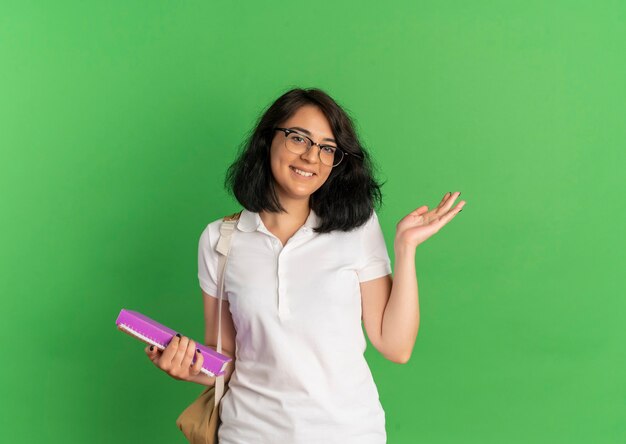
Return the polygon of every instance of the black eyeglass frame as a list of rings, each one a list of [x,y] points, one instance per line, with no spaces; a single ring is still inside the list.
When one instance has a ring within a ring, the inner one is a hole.
[[[290,133],[294,133],[299,135],[307,139],[311,142],[311,147],[317,145],[319,149],[318,152],[318,158],[320,155],[322,147],[329,147],[340,150],[344,155],[350,155],[360,159],[364,158],[361,155],[350,153],[337,146],[331,145],[322,145],[314,141],[309,137],[296,130],[285,128],[276,127],[274,130],[279,130],[285,133],[286,138]],[[333,165],[332,168],[333,168],[339,165],[343,159],[343,156],[341,160],[337,165]]]

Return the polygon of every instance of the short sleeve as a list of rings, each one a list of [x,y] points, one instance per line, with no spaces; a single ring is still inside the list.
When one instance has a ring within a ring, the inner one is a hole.
[[[219,255],[215,249],[219,235],[219,229],[217,225],[212,223],[205,228],[200,237],[198,245],[198,273],[199,285],[205,293],[216,298],[218,297],[217,284],[217,272]],[[226,291],[223,295],[223,300],[228,300]],[[217,227],[216,233],[212,230]]]
[[[376,212],[373,212],[372,216],[364,225],[361,230],[361,253],[359,266],[357,272],[359,282],[363,282],[391,274],[391,264],[381,227]]]

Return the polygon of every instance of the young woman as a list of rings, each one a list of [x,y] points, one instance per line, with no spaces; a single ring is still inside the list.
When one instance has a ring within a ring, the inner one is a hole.
[[[374,207],[381,202],[380,185],[374,180],[369,155],[360,143],[349,115],[328,95],[319,89],[292,89],[281,96],[264,112],[240,157],[229,168],[226,183],[242,207],[226,267],[222,319],[222,351],[234,359],[225,377],[229,387],[220,403],[221,424],[218,434],[220,444],[267,443],[297,444],[302,443],[386,443],[385,416],[372,375],[363,354],[366,347],[361,321],[373,346],[386,358],[399,364],[409,361],[419,327],[418,289],[415,268],[415,248],[442,228],[463,208],[464,200],[452,207],[460,193],[446,193],[437,208],[419,207],[397,223],[394,242],[395,264],[393,281],[387,249]],[[217,340],[217,254],[215,250],[222,218],[209,223],[200,236],[198,276],[204,299],[207,344],[215,347]],[[145,349],[153,363],[176,379],[212,386],[215,381],[200,372],[202,356],[191,366],[196,344],[185,336],[175,337],[164,351]]]

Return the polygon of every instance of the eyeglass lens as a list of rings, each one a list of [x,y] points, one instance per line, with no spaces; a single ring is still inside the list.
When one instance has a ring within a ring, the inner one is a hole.
[[[311,147],[311,142],[306,138],[296,133],[289,133],[286,139],[286,148],[295,154],[302,154],[308,151]],[[341,161],[343,157],[343,152],[335,147],[327,145],[323,145],[319,150],[319,157],[321,162],[328,166],[337,166]]]

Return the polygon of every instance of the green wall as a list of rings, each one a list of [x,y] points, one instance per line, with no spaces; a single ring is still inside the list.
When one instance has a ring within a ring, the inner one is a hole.
[[[466,210],[416,251],[422,324],[412,358],[405,366],[386,361],[370,344],[366,353],[386,409],[389,443],[626,443],[624,231],[624,152],[626,140],[626,4],[618,1],[331,2],[65,1],[3,1],[0,7],[0,305],[3,327],[0,406],[0,442],[98,443],[185,442],[175,425],[176,416],[202,389],[198,385],[175,381],[156,369],[143,354],[143,345],[118,331],[113,323],[121,308],[137,309],[197,339],[203,335],[202,301],[196,275],[197,239],[207,223],[240,208],[221,187],[226,169],[262,110],[283,92],[294,86],[323,88],[350,112],[377,165],[386,203],[379,213],[392,259],[395,222],[419,205],[436,205],[446,191],[461,191]]]

